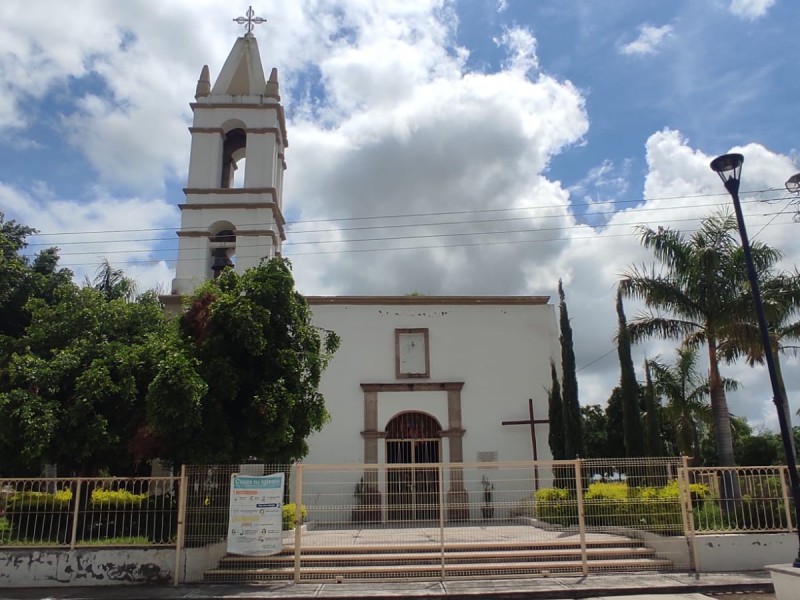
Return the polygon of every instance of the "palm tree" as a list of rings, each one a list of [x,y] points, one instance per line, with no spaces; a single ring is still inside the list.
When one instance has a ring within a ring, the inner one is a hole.
[[[90,285],[99,291],[105,296],[107,300],[122,299],[128,302],[132,302],[136,297],[136,282],[131,278],[127,277],[121,269],[114,269],[108,259],[104,258],[98,267],[94,279],[90,281],[87,279],[86,284]]]
[[[706,345],[709,359],[709,388],[713,433],[719,466],[731,466],[735,464],[729,412],[724,381],[719,370],[720,346],[723,341],[734,339],[731,328],[740,313],[741,299],[749,290],[738,241],[734,236],[737,226],[734,217],[725,211],[705,218],[699,229],[688,239],[678,231],[667,228],[640,227],[641,243],[653,251],[662,268],[632,267],[624,274],[620,286],[624,294],[643,300],[650,310],[634,319],[629,325],[632,340],[638,341],[655,336],[667,339],[679,339],[688,349]],[[778,259],[779,253],[763,244],[755,244],[752,249],[756,264],[762,265]]]
[[[767,321],[771,342],[771,350],[775,367],[778,387],[782,397],[781,406],[788,423],[791,424],[791,413],[781,367],[780,354],[787,353],[797,354],[800,347],[788,344],[789,340],[800,341],[800,321],[798,313],[800,306],[800,273],[773,272],[772,267],[779,254],[775,259],[764,264],[756,265],[764,310]],[[720,353],[726,360],[731,361],[744,355],[749,365],[764,363],[764,350],[758,325],[755,319],[750,296],[744,296],[736,310],[740,315],[740,320],[731,325],[730,339],[721,344]],[[796,456],[795,440],[791,440],[793,452]]]
[[[697,350],[693,348],[678,348],[677,359],[673,365],[664,364],[659,357],[647,361],[647,366],[652,374],[654,387],[658,395],[666,400],[662,415],[673,424],[676,432],[676,444],[680,453],[693,458],[696,463],[701,453],[700,441],[701,431],[711,424],[711,410],[707,399],[709,395],[709,379],[701,375],[697,368]],[[723,378],[723,385],[728,392],[738,387],[737,381]]]

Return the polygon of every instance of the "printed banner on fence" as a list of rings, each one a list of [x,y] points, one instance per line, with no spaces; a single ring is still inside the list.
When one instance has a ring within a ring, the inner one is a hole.
[[[230,507],[227,552],[233,554],[256,556],[265,556],[279,553],[282,549],[282,507],[284,487],[284,474],[280,473],[267,476],[253,476],[237,474],[232,475],[230,498]]]

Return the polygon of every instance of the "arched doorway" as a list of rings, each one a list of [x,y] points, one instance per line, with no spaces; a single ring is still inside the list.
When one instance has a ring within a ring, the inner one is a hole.
[[[422,412],[404,412],[393,417],[386,426],[386,461],[388,465],[409,465],[402,467],[389,466],[387,475],[388,489],[387,507],[389,520],[432,520],[438,518],[439,506],[439,473],[437,467],[425,466],[440,462],[441,442],[441,426],[435,418]]]

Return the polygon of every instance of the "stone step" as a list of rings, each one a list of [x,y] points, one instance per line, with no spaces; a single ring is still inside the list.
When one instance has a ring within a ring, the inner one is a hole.
[[[340,565],[381,566],[389,564],[398,566],[417,565],[440,565],[442,560],[442,552],[429,549],[423,552],[382,551],[365,554],[342,551],[324,554],[316,553],[301,555],[301,564],[303,568],[321,565],[328,566]],[[476,552],[447,550],[444,555],[445,562],[449,564],[470,564],[514,562],[528,561],[537,562],[545,559],[566,560],[580,560],[580,547],[576,548],[553,548],[532,550],[528,549],[501,551],[486,549]],[[277,568],[294,564],[294,554],[282,553],[268,557],[253,557],[228,555],[220,561],[220,568],[233,570],[237,569],[244,570],[258,568]],[[655,554],[652,549],[639,546],[619,546],[608,548],[587,548],[587,560],[609,559],[650,558]]]
[[[436,565],[387,565],[379,566],[347,565],[312,567],[302,568],[301,577],[303,581],[313,580],[317,581],[328,580],[333,581],[379,579],[384,580],[433,579],[441,578],[443,574],[448,577],[497,577],[519,575],[536,575],[545,576],[549,574],[580,573],[582,568],[581,560],[553,561],[548,559],[535,562],[526,562],[507,561],[500,563],[454,564]],[[230,569],[220,568],[205,572],[206,581],[259,581],[292,580],[294,573],[293,568],[288,566],[280,568]],[[634,559],[602,559],[589,561],[588,568],[590,572],[605,571],[636,571],[668,569],[672,567],[671,561],[651,558]]]
[[[572,540],[563,539],[514,542],[505,541],[447,542],[444,546],[444,553],[468,551],[485,551],[544,550],[566,548],[580,549],[581,543],[577,538]],[[437,542],[425,544],[401,543],[391,545],[385,544],[334,546],[323,546],[303,545],[302,550],[303,555],[324,554],[339,554],[345,547],[348,554],[368,554],[397,552],[404,553],[418,552],[423,553],[432,552],[431,547],[436,547],[438,552]],[[585,544],[587,548],[624,548],[642,545],[635,540],[624,538],[613,540],[586,540]],[[293,555],[294,545],[286,544],[282,553]]]

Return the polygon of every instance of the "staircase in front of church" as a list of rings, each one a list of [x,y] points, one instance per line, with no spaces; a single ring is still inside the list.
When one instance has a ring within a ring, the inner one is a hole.
[[[491,542],[446,544],[443,550],[438,546],[385,545],[340,547],[317,547],[303,548],[300,564],[301,581],[428,580],[471,577],[496,578],[517,576],[580,575],[582,571],[581,548],[578,540],[548,540],[529,542]],[[592,573],[605,572],[668,571],[675,569],[671,561],[657,557],[654,551],[635,539],[620,538],[616,540],[587,540],[586,545],[588,571]],[[205,580],[217,582],[245,582],[291,580],[294,576],[294,551],[289,547],[279,554],[268,557],[252,557],[228,555],[221,560],[217,568],[205,572]]]

